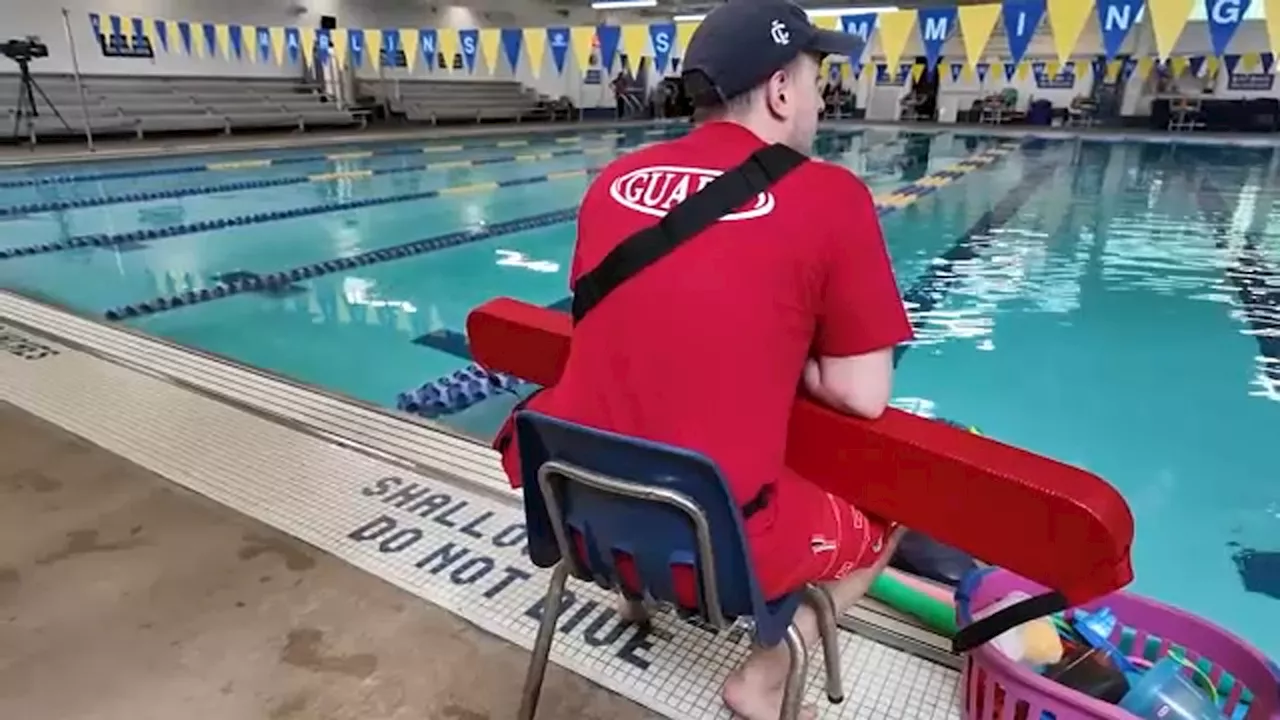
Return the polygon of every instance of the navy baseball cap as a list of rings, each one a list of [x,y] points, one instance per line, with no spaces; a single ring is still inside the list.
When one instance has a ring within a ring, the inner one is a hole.
[[[787,0],[728,0],[705,17],[691,38],[683,59],[682,78],[695,105],[703,106],[720,104],[751,90],[804,52],[821,56],[834,55],[859,56],[864,43],[858,35],[816,28],[801,7]]]

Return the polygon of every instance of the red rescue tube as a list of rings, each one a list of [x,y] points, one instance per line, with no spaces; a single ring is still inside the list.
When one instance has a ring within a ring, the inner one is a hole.
[[[792,469],[870,513],[904,524],[986,561],[1061,592],[1075,605],[1122,588],[1132,580],[1130,553],[1134,530],[1133,517],[1123,497],[1103,479],[1082,469],[892,408],[880,420],[868,421],[843,415],[803,398],[795,404],[789,427],[787,462]],[[467,319],[467,332],[472,354],[481,365],[549,387],[558,381],[568,356],[573,324],[568,314],[502,297],[474,309]]]

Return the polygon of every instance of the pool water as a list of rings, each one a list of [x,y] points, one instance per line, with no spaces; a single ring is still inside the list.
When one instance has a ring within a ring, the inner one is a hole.
[[[883,227],[918,338],[899,355],[895,405],[923,414],[960,420],[996,438],[1088,468],[1116,484],[1138,518],[1134,589],[1209,617],[1280,657],[1280,472],[1267,444],[1280,437],[1280,156],[1272,149],[1044,140],[1019,142],[945,133],[828,130],[817,144],[822,157],[857,171],[883,200]],[[549,305],[565,300],[576,205],[595,169],[638,145],[684,131],[680,125],[625,130],[156,160],[0,172],[0,284],[91,316],[116,318],[132,327],[390,408],[399,394],[470,364],[460,332],[469,309],[502,294]],[[507,396],[435,421],[485,440],[513,401]],[[296,275],[262,290],[214,298],[219,279],[269,276],[287,270]],[[991,163],[948,174],[958,161],[1007,149]],[[158,298],[196,298],[174,309]]]

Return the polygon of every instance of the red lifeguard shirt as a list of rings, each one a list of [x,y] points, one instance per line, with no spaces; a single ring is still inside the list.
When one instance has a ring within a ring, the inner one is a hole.
[[[866,186],[844,167],[816,160],[799,167],[747,206],[729,215],[615,290],[575,327],[568,361],[560,382],[539,405],[546,412],[574,422],[687,448],[707,455],[719,465],[739,502],[745,504],[782,474],[788,421],[807,357],[857,355],[895,345],[911,338],[911,329],[894,278],[871,195]],[[590,186],[582,202],[570,284],[601,261],[621,240],[658,221],[669,209],[765,144],[741,125],[720,122],[701,125],[686,136],[630,153],[609,165]],[[749,534],[756,535],[774,525],[776,502],[748,520]]]

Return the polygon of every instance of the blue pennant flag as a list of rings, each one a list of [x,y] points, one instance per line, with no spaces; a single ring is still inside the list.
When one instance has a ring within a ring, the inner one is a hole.
[[[205,43],[205,47],[207,51],[206,56],[210,58],[217,57],[218,52],[215,25],[211,23],[202,23],[202,30]]]
[[[155,32],[161,48],[167,52],[169,51],[169,43],[168,26],[167,22],[162,20],[154,22]]]
[[[1016,75],[1018,63],[1010,62],[1003,63],[1004,69],[1004,75],[1007,81],[1012,81]]]
[[[144,28],[144,22],[142,18],[136,17],[131,19],[132,35],[139,40],[137,41],[142,43],[142,39],[146,34]]]
[[[859,80],[864,68],[864,63],[860,62],[854,62],[851,67],[851,73],[854,80]]]
[[[192,49],[193,39],[191,26],[188,22],[182,21],[178,23],[178,30],[184,54],[189,55],[192,53]]]
[[[901,62],[898,67],[898,71],[895,80],[903,82],[911,76],[913,63],[907,62]]]
[[[95,38],[101,38],[102,34],[101,17],[98,13],[89,13],[88,16]]]
[[[1114,59],[1132,28],[1136,24],[1141,13],[1144,0],[1097,0],[1096,8],[1103,41],[1105,55],[1108,60]]]
[[[348,48],[351,64],[353,68],[363,67],[365,51],[364,33],[363,29],[350,29],[348,32]]]
[[[1188,67],[1193,77],[1198,77],[1200,74],[1205,64],[1206,58],[1205,56],[1193,56],[1189,58]]]
[[[606,72],[611,74],[620,43],[621,26],[602,24],[596,27],[597,38],[599,42],[600,60]]]
[[[438,36],[436,30],[431,28],[419,28],[419,51],[423,61],[425,69],[433,72],[438,69],[437,44]]]
[[[380,54],[379,63],[385,66],[392,67],[396,66],[398,53],[402,51],[400,33],[399,28],[388,28],[383,30],[382,35],[382,41],[383,45],[380,49]],[[407,63],[409,58],[405,58]]]
[[[268,63],[271,57],[271,52],[270,31],[268,27],[258,26],[255,32],[258,62],[264,64]]]
[[[675,30],[675,23],[654,23],[649,26],[651,43],[655,53],[655,71],[660,74],[665,73],[667,64],[674,46]]]
[[[1002,7],[1002,14],[1011,57],[1014,63],[1021,62],[1027,51],[1030,42],[1045,12],[1046,6],[1045,0],[1006,0]]]
[[[1274,66],[1275,56],[1272,52],[1264,52],[1260,54],[1260,61],[1262,72],[1265,74],[1271,74]]]
[[[989,74],[991,64],[983,62],[985,63],[979,63],[975,65],[975,72],[977,77],[981,83],[985,83]]]
[[[513,70],[518,67],[522,48],[523,32],[520,28],[503,28],[500,32],[500,41],[504,54]]]
[[[1128,58],[1123,62],[1121,73],[1121,82],[1127,82],[1132,76],[1136,70],[1137,64],[1137,60],[1134,58]]]
[[[315,42],[315,62],[319,65],[327,65],[330,56],[332,44],[332,38],[329,30],[321,28],[317,32]]]
[[[478,50],[478,30],[473,28],[463,29],[458,31],[460,51],[463,57],[465,67],[469,73],[474,73]]]
[[[109,22],[112,38],[118,38],[123,35],[121,18],[117,15],[109,15]]]
[[[920,31],[928,70],[932,70],[936,65],[942,50],[943,46],[951,35],[956,25],[957,7],[944,7],[942,8],[922,8],[918,10],[918,24]]]
[[[284,36],[285,40],[286,54],[290,64],[298,64],[301,59],[301,39],[299,30],[295,27],[286,27]]]
[[[235,58],[241,59],[243,51],[243,38],[242,27],[239,25],[230,25],[228,29],[228,34],[230,49]]]
[[[1223,56],[1223,65],[1229,75],[1234,75],[1241,59],[1241,55],[1237,54],[1227,54]]]
[[[1034,76],[1039,77],[1044,76],[1047,68],[1047,63],[1043,61],[1036,61],[1031,65]]]
[[[563,74],[570,44],[570,33],[569,28],[562,26],[558,27],[550,27],[546,28],[547,44],[550,49],[554,66],[558,74]]]
[[[1204,0],[1210,36],[1213,50],[1215,55],[1220,56],[1224,54],[1232,37],[1240,25],[1250,5],[1250,0]]]
[[[844,32],[860,37],[865,45],[869,43],[876,26],[877,14],[873,13],[848,14],[841,17],[841,26]]]
[[[962,63],[950,63],[950,75],[952,82],[958,82],[963,72],[964,64]]]

